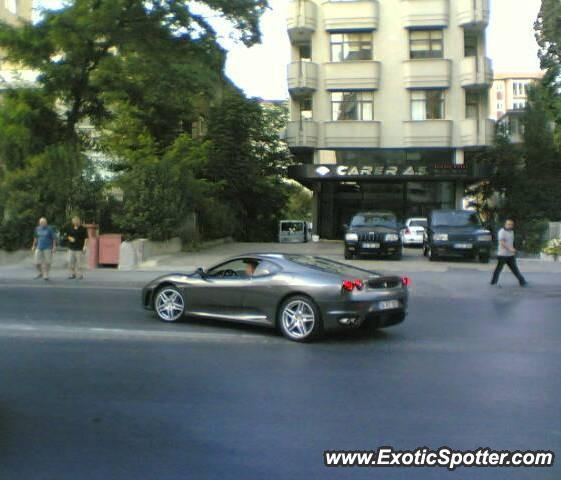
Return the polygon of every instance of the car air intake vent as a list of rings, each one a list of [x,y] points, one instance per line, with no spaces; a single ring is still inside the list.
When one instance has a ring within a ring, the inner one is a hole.
[[[372,278],[368,280],[368,287],[374,289],[378,289],[395,288],[401,285],[401,278],[394,276],[382,276],[384,277]]]
[[[359,241],[364,242],[374,242],[378,241],[378,242],[382,241],[384,235],[379,233],[373,232],[362,232],[360,233],[359,234]]]

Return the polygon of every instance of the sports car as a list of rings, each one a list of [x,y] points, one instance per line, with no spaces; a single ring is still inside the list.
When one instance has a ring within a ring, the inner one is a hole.
[[[312,340],[328,330],[355,328],[365,325],[375,328],[383,328],[403,322],[407,311],[409,277],[386,276],[325,258],[309,255],[262,253],[244,255],[228,259],[206,270],[200,268],[191,273],[174,273],[157,278],[143,288],[142,301],[144,308],[154,311],[156,316],[164,322],[176,322],[188,317],[208,318],[261,325],[277,328],[290,340],[301,342]]]

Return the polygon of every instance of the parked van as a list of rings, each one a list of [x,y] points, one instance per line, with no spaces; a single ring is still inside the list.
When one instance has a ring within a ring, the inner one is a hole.
[[[311,233],[308,222],[301,220],[283,220],[279,222],[279,243],[304,243],[309,241]]]

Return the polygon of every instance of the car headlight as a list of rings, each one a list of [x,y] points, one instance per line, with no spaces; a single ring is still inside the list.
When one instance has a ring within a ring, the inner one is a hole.
[[[345,240],[348,241],[358,241],[358,234],[354,233],[346,233],[345,236]]]
[[[490,234],[486,234],[484,235],[480,235],[477,237],[479,242],[490,242],[492,241],[492,237]]]
[[[433,239],[436,241],[448,241],[448,234],[444,233],[437,233],[436,235],[435,233]]]
[[[386,234],[384,238],[386,242],[398,241],[399,239],[399,235],[395,234]]]

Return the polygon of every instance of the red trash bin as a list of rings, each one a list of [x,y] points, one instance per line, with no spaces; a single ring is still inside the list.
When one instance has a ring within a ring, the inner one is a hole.
[[[99,261],[98,259],[100,265],[112,265],[117,266],[119,263],[120,252],[120,248],[122,237],[120,234],[104,234],[99,236]]]

